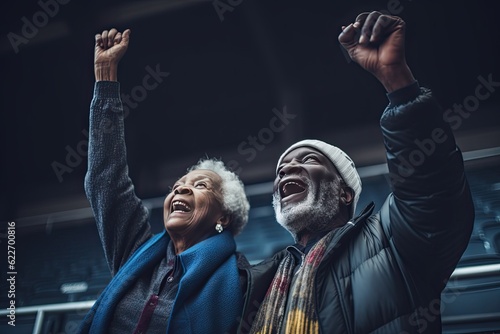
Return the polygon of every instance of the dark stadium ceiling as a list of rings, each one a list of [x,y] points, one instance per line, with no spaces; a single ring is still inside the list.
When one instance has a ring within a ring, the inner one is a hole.
[[[273,1],[255,0],[177,1],[130,1],[30,0],[5,4],[2,13],[2,35],[0,53],[2,67],[1,154],[1,201],[0,221],[38,214],[88,206],[83,191],[83,179],[86,169],[88,111],[93,89],[93,35],[107,28],[132,29],[130,48],[120,64],[119,79],[127,110],[126,134],[130,172],[139,196],[145,198],[161,196],[172,182],[204,155],[219,157],[238,171],[248,185],[273,179],[274,165],[281,151],[296,140],[311,136],[330,141],[350,153],[359,166],[384,163],[384,152],[377,121],[387,102],[383,89],[373,78],[347,59],[336,41],[341,25],[351,22],[360,11],[379,10],[403,16],[407,23],[407,60],[420,83],[433,89],[445,109],[451,109],[459,145],[465,151],[500,146],[500,88],[493,83],[500,81],[500,27],[495,4],[487,1],[440,3],[404,0],[368,1]],[[473,112],[461,113],[453,106],[471,102],[482,79],[492,82],[488,97],[480,100]],[[152,72],[168,72],[169,76],[159,76],[154,89],[146,90],[143,86],[144,77]]]

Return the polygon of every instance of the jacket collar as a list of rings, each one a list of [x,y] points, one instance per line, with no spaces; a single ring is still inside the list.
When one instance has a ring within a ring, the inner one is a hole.
[[[352,220],[348,222],[343,226],[338,229],[336,233],[326,251],[325,258],[331,255],[332,252],[342,246],[343,242],[348,239],[351,234],[362,226],[363,226],[367,219],[372,213],[375,207],[374,202],[370,202],[361,212],[361,213]]]
[[[359,215],[355,217],[352,223],[352,224],[356,225],[357,223],[366,221],[366,218],[370,216],[372,213],[375,207],[375,205],[373,201],[372,201],[363,209]]]

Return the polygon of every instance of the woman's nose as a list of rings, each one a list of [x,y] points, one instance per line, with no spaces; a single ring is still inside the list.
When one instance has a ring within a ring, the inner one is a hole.
[[[192,193],[192,191],[190,187],[184,186],[179,186],[175,188],[174,193],[175,194],[188,194]]]

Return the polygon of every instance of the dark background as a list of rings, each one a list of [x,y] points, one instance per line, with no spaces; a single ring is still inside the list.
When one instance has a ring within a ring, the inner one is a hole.
[[[60,309],[44,313],[42,333],[73,333],[87,310],[69,310],[70,302],[95,301],[111,278],[83,186],[87,163],[86,151],[89,109],[94,86],[93,57],[95,33],[113,27],[132,30],[131,44],[118,69],[122,94],[138,93],[150,67],[171,74],[130,110],[125,122],[130,174],[138,193],[150,210],[152,228],[155,233],[163,229],[162,199],[172,183],[203,155],[221,158],[238,172],[246,185],[251,205],[249,224],[236,239],[237,247],[251,262],[258,262],[293,242],[291,236],[275,222],[270,196],[276,160],[291,143],[304,138],[319,138],[343,148],[355,161],[363,178],[363,189],[358,206],[359,211],[371,200],[378,210],[390,191],[383,168],[385,153],[378,123],[387,101],[383,87],[373,77],[346,58],[337,41],[341,26],[352,22],[361,11],[379,10],[399,15],[407,22],[407,60],[420,85],[431,88],[445,110],[475,99],[476,89],[484,78],[499,84],[468,118],[455,115],[454,125],[457,142],[462,150],[476,210],[474,231],[457,269],[474,269],[477,274],[452,281],[442,293],[451,297],[443,306],[444,333],[489,333],[499,328],[500,292],[498,271],[481,272],[482,266],[498,265],[500,258],[500,26],[498,15],[499,3],[494,1],[458,1],[436,2],[418,0],[350,1],[219,0],[229,8],[220,18],[212,1],[141,1],[27,0],[4,3],[0,12],[0,108],[0,245],[6,246],[7,220],[16,222],[16,306],[35,309],[60,303]],[[31,332],[36,318],[30,313],[18,314],[15,330],[1,321],[0,332],[18,333]],[[0,305],[7,305],[7,254],[0,256]],[[270,124],[283,109],[293,116],[279,133],[270,132]],[[82,291],[64,292],[62,286],[78,283],[88,286]],[[38,20],[37,31],[23,38],[23,28]],[[250,137],[260,137],[259,149],[250,154]],[[24,39],[16,51],[8,37]],[[50,3],[50,18],[41,8]],[[53,167],[59,167],[59,178]]]
[[[382,10],[398,14],[407,22],[407,59],[421,85],[430,87],[446,109],[474,94],[480,76],[500,82],[500,25],[498,15],[499,4],[493,1],[471,1],[435,2],[414,0],[386,1],[272,1],[254,0],[232,1],[232,11],[225,11],[221,20],[212,1],[95,1],[71,0],[57,9],[28,41],[19,45],[16,53],[7,34],[22,36],[23,16],[30,22],[43,8],[34,0],[5,3],[1,15],[0,61],[2,82],[1,97],[1,176],[0,221],[88,207],[83,190],[83,180],[86,169],[86,154],[78,154],[69,170],[57,178],[53,164],[67,165],[68,149],[85,153],[88,112],[93,90],[93,56],[94,34],[108,28],[132,29],[130,47],[118,67],[122,93],[130,94],[137,85],[141,85],[149,66],[171,74],[129,113],[126,119],[126,133],[130,173],[140,198],[162,197],[175,179],[183,174],[186,168],[205,155],[218,157],[235,166],[247,185],[271,181],[279,153],[295,141],[309,136],[329,141],[345,149],[360,167],[383,163],[385,158],[377,121],[387,102],[383,88],[374,78],[346,59],[337,42],[340,26],[350,23],[361,11]],[[500,146],[500,92],[494,91],[455,131],[460,148],[467,151]],[[286,106],[287,112],[297,116],[279,133],[274,134],[255,157],[239,152],[238,146],[268,126],[275,108],[281,111]]]

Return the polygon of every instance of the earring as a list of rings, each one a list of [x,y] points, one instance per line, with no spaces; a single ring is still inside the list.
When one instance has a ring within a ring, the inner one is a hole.
[[[217,223],[215,227],[215,230],[219,233],[221,233],[223,230],[223,226],[219,223]]]

